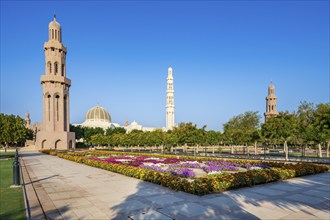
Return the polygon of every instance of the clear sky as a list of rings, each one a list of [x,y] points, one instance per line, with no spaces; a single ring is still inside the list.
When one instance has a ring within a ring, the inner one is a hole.
[[[275,92],[278,97],[277,111],[295,111],[301,100],[316,103],[329,102],[329,1],[136,1],[1,1],[1,112],[8,114],[16,114],[24,117],[25,112],[29,111],[33,122],[42,121],[42,90],[39,77],[45,72],[45,62],[42,44],[48,40],[48,25],[56,11],[57,21],[62,25],[63,43],[68,48],[67,61],[67,77],[73,81],[70,90],[71,123],[82,123],[88,110],[98,103],[109,111],[113,121],[122,125],[127,119],[130,123],[134,120],[145,126],[165,127],[166,79],[168,66],[173,68],[175,96],[175,122],[193,122],[200,126],[207,125],[207,129],[222,130],[222,124],[234,116],[247,111],[259,111],[260,115],[264,114],[267,89],[271,79],[275,86]]]

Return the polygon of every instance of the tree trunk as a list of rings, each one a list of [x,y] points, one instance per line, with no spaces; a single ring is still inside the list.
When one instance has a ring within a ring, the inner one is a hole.
[[[327,157],[329,158],[329,152],[330,148],[329,150],[330,146],[330,141],[327,142],[326,156]]]
[[[213,144],[212,149],[212,153],[214,157],[215,154],[215,146]]]
[[[288,161],[288,150],[287,141],[284,142],[285,156],[285,160]]]
[[[257,142],[255,141],[254,145],[255,155],[257,155]]]
[[[231,154],[234,154],[234,148],[232,144],[231,149]]]
[[[318,149],[319,153],[318,154],[321,159],[322,157],[322,148],[320,142],[318,145]]]

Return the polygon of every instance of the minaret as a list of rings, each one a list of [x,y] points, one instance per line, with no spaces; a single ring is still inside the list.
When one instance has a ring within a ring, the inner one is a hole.
[[[75,148],[75,133],[69,131],[69,89],[71,85],[71,80],[66,77],[66,58],[67,48],[62,43],[62,33],[60,24],[56,21],[56,17],[54,14],[54,20],[49,23],[49,27],[48,31],[49,37],[49,41],[44,43],[45,62],[45,73],[40,79],[43,91],[43,120],[40,132],[37,133],[37,143],[36,145],[38,149],[64,149]]]
[[[173,129],[174,125],[175,127],[174,116],[174,90],[173,81],[174,79],[172,73],[172,68],[170,67],[168,68],[167,85],[167,90],[166,109],[166,129],[169,130]]]
[[[25,126],[28,128],[30,128],[31,124],[31,121],[29,112],[26,112],[25,117]]]
[[[266,112],[264,114],[265,118],[265,122],[266,122],[268,118],[279,115],[276,109],[277,102],[277,98],[275,94],[275,88],[271,81],[271,83],[268,88],[268,96],[266,98]]]

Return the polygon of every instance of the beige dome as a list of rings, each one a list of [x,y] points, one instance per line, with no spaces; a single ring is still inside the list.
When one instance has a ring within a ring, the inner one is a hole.
[[[55,29],[60,30],[60,24],[56,21],[56,17],[54,17],[54,20],[49,23],[49,29]]]
[[[109,123],[111,122],[111,118],[109,112],[105,109],[97,105],[89,110],[86,115],[86,121],[96,121],[109,122]]]

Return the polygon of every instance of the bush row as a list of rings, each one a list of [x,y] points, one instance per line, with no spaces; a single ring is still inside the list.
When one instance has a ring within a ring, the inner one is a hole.
[[[120,164],[115,164],[99,161],[92,160],[84,157],[87,154],[76,153],[72,154],[62,153],[57,153],[53,151],[42,151],[45,153],[69,160],[110,171],[139,179],[164,186],[176,191],[182,191],[193,194],[202,195],[221,192],[232,189],[282,180],[305,175],[320,173],[328,171],[328,167],[324,165],[308,164],[300,163],[296,164],[274,163],[263,163],[273,167],[269,169],[249,170],[246,172],[230,173],[225,173],[217,175],[211,175],[191,180],[167,173],[163,173],[153,170]],[[196,156],[192,159],[195,160]],[[257,161],[253,161],[254,164]],[[169,155],[168,157],[173,157]]]

